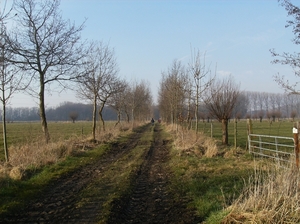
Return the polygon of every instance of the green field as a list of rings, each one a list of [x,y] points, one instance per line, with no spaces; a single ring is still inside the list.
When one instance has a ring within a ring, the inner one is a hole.
[[[7,134],[8,146],[13,145],[27,144],[40,139],[44,139],[40,122],[16,122],[7,124]],[[68,122],[49,122],[48,125],[51,141],[57,141],[67,139],[73,136],[86,136],[92,133],[92,122],[83,121],[74,123]],[[257,120],[252,120],[253,128],[253,134],[271,135],[288,137],[292,137],[293,122],[285,120],[271,123],[265,119],[262,123]],[[209,137],[211,134],[211,125],[213,129],[212,133],[214,138],[221,140],[222,135],[220,122],[214,120],[212,123],[202,122],[199,123],[199,131],[204,133]],[[246,148],[247,140],[247,124],[246,120],[237,121],[237,147]],[[232,120],[229,124],[228,128],[229,132],[229,144],[233,146],[234,144],[234,121]],[[4,156],[3,143],[3,132],[1,127],[0,132],[0,160],[3,160]],[[107,127],[114,122],[106,122]]]
[[[13,123],[7,123],[7,135],[8,147],[12,145],[16,145],[29,144],[36,141],[43,141],[44,139],[42,128],[40,122],[17,122]],[[92,134],[92,122],[84,121],[78,122],[73,123],[69,122],[49,122],[48,127],[50,135],[50,142],[55,142],[67,139],[73,136],[86,136]],[[3,130],[1,127],[0,132],[0,160],[4,160],[3,135]],[[107,125],[110,125],[111,122],[107,122]]]
[[[8,144],[24,144],[29,143],[34,140],[43,137],[42,129],[40,122],[20,122],[16,123],[7,123],[7,130]],[[68,138],[75,135],[78,136],[91,134],[92,128],[92,122],[83,121],[81,122],[72,123],[70,122],[49,122],[48,125],[51,141],[56,141]],[[259,122],[258,120],[252,120],[253,128],[253,134],[272,135],[279,136],[292,137],[293,122],[289,121],[270,122],[268,121]],[[211,135],[211,123],[213,130],[213,137],[221,140],[222,135],[221,128],[221,123],[217,121],[213,121],[212,123],[200,122],[198,126],[200,132],[202,132],[209,136]],[[247,134],[247,124],[246,120],[242,120],[237,122],[237,140],[238,146],[243,148],[246,146]],[[232,145],[234,144],[234,122],[233,120],[228,124],[229,138],[229,144]],[[0,148],[3,144],[3,137],[2,139],[3,132],[1,127],[0,132]],[[111,122],[106,122],[106,125],[110,125]]]
[[[285,120],[273,122],[270,122],[266,120],[259,122],[259,120],[252,120],[253,134],[265,135],[280,136],[289,137],[293,137],[292,131],[294,122],[289,121]],[[237,121],[237,146],[242,148],[246,148],[247,140],[247,120]],[[222,138],[221,123],[217,121],[212,122],[213,133],[213,137],[219,140]],[[202,132],[209,136],[211,135],[211,123],[204,122],[200,122],[198,126],[200,132]],[[234,120],[230,121],[228,126],[229,138],[229,144],[233,146],[234,144]]]

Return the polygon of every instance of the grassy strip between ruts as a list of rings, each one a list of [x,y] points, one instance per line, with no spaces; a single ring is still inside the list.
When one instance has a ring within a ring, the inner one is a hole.
[[[80,196],[81,200],[77,204],[78,207],[88,204],[91,199],[94,200],[97,198],[97,201],[101,201],[101,207],[99,208],[100,214],[99,212],[98,223],[106,223],[109,217],[112,206],[112,202],[118,199],[122,196],[127,195],[131,190],[131,180],[132,174],[136,173],[143,162],[145,153],[150,149],[153,139],[153,126],[149,126],[149,128],[143,135],[139,140],[139,144],[128,153],[121,158],[110,166],[110,168],[92,183],[83,191],[82,191]]]
[[[111,144],[105,144],[92,150],[87,151],[76,156],[70,156],[63,161],[55,164],[43,167],[40,171],[29,179],[21,181],[7,180],[2,180],[0,192],[0,196],[1,200],[0,205],[0,217],[4,215],[7,212],[11,212],[23,206],[23,203],[29,199],[37,196],[50,182],[64,174],[72,171],[82,166],[92,163],[104,153],[111,148]],[[111,201],[129,187],[129,177],[131,172],[138,166],[142,159],[140,161],[138,158],[145,150],[146,147],[150,147],[152,137],[153,129],[151,126],[148,131],[144,134],[141,140],[142,144],[133,149],[131,153],[114,164],[110,168],[104,175],[102,180],[96,180],[95,183],[98,181],[109,184],[111,186],[115,186],[115,188],[106,190],[112,190],[111,192],[99,191],[99,184],[93,185],[95,184],[90,185],[87,190],[82,193],[82,200],[77,206],[82,206],[85,202],[84,194],[95,193],[95,195],[98,191],[102,198],[104,207],[101,216],[105,217],[105,213],[107,215],[109,209],[109,205]],[[128,140],[129,136],[127,135],[119,138],[118,141],[125,142]],[[115,193],[116,190],[120,190],[120,193]],[[98,189],[92,188],[96,186]]]

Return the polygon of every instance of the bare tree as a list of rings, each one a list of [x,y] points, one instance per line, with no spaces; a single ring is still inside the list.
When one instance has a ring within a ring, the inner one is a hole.
[[[183,110],[184,106],[183,104],[187,95],[186,89],[186,84],[189,84],[187,74],[185,69],[183,65],[178,60],[174,60],[171,66],[168,70],[168,72],[162,72],[162,80],[160,84],[159,97],[159,103],[160,111],[164,117],[164,120],[171,122],[173,124],[177,123],[177,119],[179,114],[184,114]]]
[[[0,100],[2,103],[2,115],[3,137],[3,142],[5,158],[6,162],[10,161],[9,160],[9,156],[7,142],[6,118],[6,109],[7,103],[14,93],[20,89],[22,79],[22,75],[16,71],[17,70],[10,61],[12,57],[11,53],[7,51],[8,46],[7,42],[7,38],[6,27],[5,22],[9,19],[10,13],[12,9],[10,9],[7,13],[4,5],[3,10],[0,15],[0,73],[0,92],[1,90]],[[4,4],[6,6],[6,0]]]
[[[297,115],[297,111],[293,110],[293,112],[292,110],[290,116],[292,119],[293,122],[294,120]]]
[[[280,0],[281,4],[286,10],[288,14],[288,16],[292,16],[293,18],[292,20],[288,20],[287,23],[286,27],[291,27],[293,28],[293,32],[295,36],[293,40],[293,44],[299,45],[300,43],[300,28],[299,30],[300,22],[300,8],[294,5],[288,0]],[[300,63],[299,65],[300,58],[300,54],[296,52],[292,53],[285,52],[281,54],[278,53],[273,49],[270,50],[272,56],[276,58],[272,62],[276,64],[289,65],[294,71],[295,78],[296,77],[300,77]],[[300,94],[300,89],[299,91],[298,86],[299,82],[295,82],[291,83],[288,79],[286,79],[284,75],[277,74],[274,77],[275,82],[277,82],[279,86],[285,90],[286,91],[293,94]]]
[[[247,106],[249,103],[249,99],[247,97],[247,93],[245,92],[240,92],[240,93],[237,99],[236,104],[232,112],[232,115],[234,118],[241,119],[239,118],[244,117],[247,112]]]
[[[239,86],[236,84],[231,76],[227,77],[222,80],[214,80],[210,86],[210,88],[205,92],[204,101],[206,105],[212,116],[219,120],[219,122],[222,122],[222,144],[228,144],[228,122],[232,115],[233,110],[236,105],[240,95]]]
[[[99,96],[100,102],[99,115],[100,119],[102,123],[103,131],[105,131],[105,123],[102,114],[104,108],[107,102],[107,101],[111,100],[112,96],[116,95],[123,92],[126,86],[125,87],[124,82],[119,79],[120,78],[115,75],[117,74],[111,74],[111,76],[110,77],[106,77],[108,78],[104,84],[101,88]]]
[[[78,113],[75,111],[73,111],[69,113],[69,116],[72,121],[72,123],[76,123],[74,122],[76,121],[78,117]]]
[[[193,101],[193,85],[192,78],[188,76],[186,82],[186,88],[187,106],[187,116],[186,114],[187,122],[187,128],[190,130],[192,126],[192,120],[193,116],[192,115],[192,111],[195,111]]]
[[[264,116],[264,111],[260,110],[258,113],[259,120],[261,123]]]
[[[258,116],[261,123],[264,116],[265,113],[264,108],[264,93],[258,93],[258,105],[259,107]]]
[[[127,82],[124,80],[123,79],[122,86],[122,91],[118,91],[118,92],[112,95],[112,99],[109,101],[109,105],[115,110],[116,110],[117,114],[117,121],[115,125],[116,127],[121,121],[121,117],[122,113],[125,113],[126,115],[126,95],[128,91],[129,86]],[[129,120],[129,118],[127,115],[127,120]]]
[[[94,41],[90,44],[89,48],[89,52],[86,57],[85,62],[84,71],[84,75],[78,78],[78,93],[80,97],[86,99],[90,100],[93,104],[93,124],[92,128],[93,140],[95,140],[96,124],[97,111],[98,103],[101,99],[102,103],[99,112],[99,114],[103,122],[102,114],[102,110],[109,96],[116,91],[117,85],[119,81],[117,77],[118,69],[114,52],[114,50],[110,48],[108,44],[101,42]]]
[[[211,84],[215,77],[211,77],[211,73],[210,66],[207,66],[205,60],[205,52],[202,58],[202,56],[199,50],[196,52],[192,52],[192,57],[191,62],[189,65],[189,69],[190,73],[194,80],[195,88],[195,119],[196,123],[195,128],[196,135],[198,132],[198,117],[199,105],[202,94]]]
[[[134,121],[150,120],[150,119],[153,103],[151,92],[149,87],[150,85],[146,81],[142,80],[143,81],[137,82],[138,81],[133,82],[128,93],[127,94],[126,103],[129,107],[130,112],[131,112],[132,123],[134,126]]]
[[[39,99],[39,113],[46,143],[49,141],[50,137],[48,129],[45,108],[45,91],[50,89],[50,84],[55,83],[63,88],[66,87],[63,82],[74,79],[78,73],[75,68],[81,60],[83,47],[80,43],[80,33],[83,28],[83,24],[78,27],[68,21],[63,20],[59,8],[60,0],[15,0],[15,8],[17,13],[16,20],[17,28],[12,31],[8,39],[9,49],[15,56],[14,61],[26,74],[31,83],[31,87],[27,89],[31,94]]]
[[[267,113],[270,109],[269,103],[270,105],[269,93],[263,92],[262,94],[262,98],[264,105],[265,111],[267,111]]]

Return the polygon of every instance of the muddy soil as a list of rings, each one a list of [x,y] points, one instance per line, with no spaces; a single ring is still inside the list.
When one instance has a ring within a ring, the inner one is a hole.
[[[169,183],[171,174],[166,165],[169,159],[170,143],[161,137],[162,128],[159,123],[154,125],[154,139],[149,149],[145,153],[145,157],[144,161],[136,173],[132,175],[132,189],[128,194],[113,202],[112,209],[107,223],[115,224],[120,223],[166,223],[199,223],[200,221],[193,210],[187,208],[188,199],[184,198],[174,198],[174,194],[170,191]],[[79,199],[78,196],[83,190],[97,178],[99,178],[99,173],[108,169],[110,165],[126,154],[138,144],[143,133],[150,128],[146,126],[133,134],[128,142],[124,143],[115,143],[113,149],[100,158],[96,163],[85,166],[56,180],[41,193],[38,199],[28,201],[26,207],[20,211],[5,216],[0,223],[97,223],[102,204],[103,202],[96,197],[88,200],[90,202],[80,207],[76,206]]]
[[[168,186],[171,173],[168,169],[166,164],[169,158],[169,152],[171,146],[167,140],[161,137],[161,127],[156,124],[154,131],[154,141],[148,152],[143,164],[137,174],[133,184],[133,189],[130,195],[125,196],[118,201],[115,202],[108,224],[121,223],[147,223],[151,224],[158,223],[199,223],[199,221],[195,215],[193,210],[187,209],[187,198],[175,199]]]

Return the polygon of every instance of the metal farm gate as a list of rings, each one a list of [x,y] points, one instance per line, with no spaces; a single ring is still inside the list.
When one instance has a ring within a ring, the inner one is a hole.
[[[295,162],[295,143],[294,138],[290,137],[271,136],[267,135],[248,134],[248,143],[249,153],[256,155],[273,159],[275,161],[279,162],[279,164],[293,162]]]

